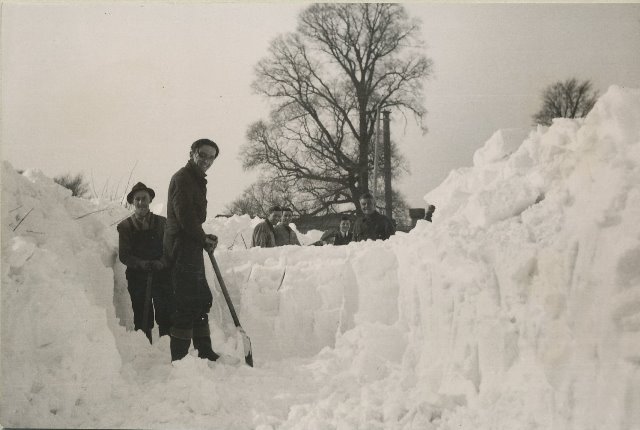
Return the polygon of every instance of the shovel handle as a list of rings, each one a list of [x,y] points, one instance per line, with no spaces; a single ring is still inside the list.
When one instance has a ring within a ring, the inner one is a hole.
[[[234,307],[223,279],[219,268],[214,256],[213,257],[213,252],[209,252],[208,254],[214,270],[217,279],[221,288],[224,297],[229,309],[235,326],[241,328],[241,326]]]
[[[151,331],[150,310],[151,306],[152,292],[152,286],[153,276],[151,272],[147,274],[145,294],[145,299],[143,311],[143,321],[144,331],[148,338],[152,344]]]
[[[253,367],[253,360],[251,344],[249,337],[246,334],[241,326],[234,307],[232,303],[225,284],[216,261],[213,255],[213,252],[208,252],[213,268],[217,278],[224,297],[230,311],[234,324],[238,329],[242,336],[245,353],[245,361],[249,366]]]

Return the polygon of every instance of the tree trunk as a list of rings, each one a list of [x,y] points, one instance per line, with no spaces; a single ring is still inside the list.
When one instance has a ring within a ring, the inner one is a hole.
[[[369,165],[368,161],[370,149],[367,122],[367,104],[368,98],[362,89],[358,88],[359,112],[359,175],[359,179],[358,183],[359,195],[369,192],[369,178],[368,171]]]
[[[356,215],[361,215],[362,213],[361,207],[359,202],[359,198],[361,194],[358,188],[357,173],[350,173],[348,179],[348,188],[351,193],[353,203],[355,204]]]

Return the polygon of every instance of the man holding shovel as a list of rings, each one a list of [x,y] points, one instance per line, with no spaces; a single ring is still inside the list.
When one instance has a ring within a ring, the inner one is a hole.
[[[170,323],[170,274],[161,259],[163,252],[163,238],[166,221],[164,217],[152,213],[148,206],[155,196],[155,191],[139,181],[127,195],[127,202],[135,207],[134,213],[116,226],[119,234],[119,257],[121,262],[127,266],[126,276],[133,309],[135,330],[143,330],[151,343],[151,331],[153,324],[155,307],[155,319],[158,324],[160,336],[169,335]]]
[[[206,221],[207,205],[206,193],[207,189],[206,172],[220,153],[216,143],[208,139],[200,139],[191,144],[190,157],[186,165],[173,175],[169,186],[167,204],[167,223],[164,239],[164,255],[172,270],[173,300],[173,308],[170,347],[172,361],[179,360],[187,355],[192,340],[200,358],[216,361],[219,357],[212,348],[208,319],[208,313],[212,305],[212,295],[206,279],[203,250],[212,253],[217,244],[217,237],[211,234],[205,234],[202,225]]]

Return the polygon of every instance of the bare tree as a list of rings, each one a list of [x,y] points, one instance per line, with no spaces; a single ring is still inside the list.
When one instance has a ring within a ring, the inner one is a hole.
[[[377,112],[392,108],[404,115],[412,114],[421,125],[426,111],[423,104],[423,80],[431,73],[431,61],[423,54],[423,43],[419,38],[420,26],[418,21],[409,19],[403,7],[397,4],[313,4],[300,14],[297,31],[276,38],[270,45],[269,54],[258,63],[253,88],[273,102],[269,121],[258,121],[250,126],[247,133],[248,143],[242,148],[245,169],[265,168],[271,176],[300,188],[302,192],[317,195],[316,210],[329,210],[332,206],[352,202],[360,214],[359,196],[369,190],[369,173],[372,168],[371,143],[375,128]]]
[[[83,197],[89,190],[89,184],[85,179],[83,174],[79,173],[74,176],[69,173],[57,176],[53,180],[60,185],[72,191],[72,196]]]
[[[290,178],[280,177],[263,176],[256,182],[245,189],[242,195],[226,207],[227,211],[232,214],[246,214],[264,217],[268,214],[268,210],[271,206],[278,205],[289,207],[296,214],[304,214],[315,215],[323,210],[318,208],[318,204],[331,190],[316,187],[309,181],[300,180],[297,184],[292,184]]]
[[[225,209],[231,214],[247,214],[254,216],[266,217],[269,212],[269,208],[275,205],[284,205],[291,206],[291,197],[286,185],[276,178],[261,177],[258,181],[246,188],[241,196],[228,205]]]
[[[598,98],[598,92],[592,89],[592,84],[590,80],[579,82],[575,77],[562,82],[557,82],[547,87],[542,93],[543,104],[539,112],[533,116],[535,124],[551,125],[554,118],[581,118],[586,116],[593,107]]]

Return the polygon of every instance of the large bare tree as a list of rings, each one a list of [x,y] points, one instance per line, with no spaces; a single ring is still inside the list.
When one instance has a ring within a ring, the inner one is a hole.
[[[262,168],[272,177],[281,179],[295,188],[316,196],[315,212],[326,210],[338,204],[352,202],[360,213],[359,196],[369,190],[369,173],[372,168],[371,147],[378,112],[386,110],[414,116],[422,127],[425,111],[423,100],[423,82],[431,71],[431,60],[424,55],[419,22],[409,18],[404,8],[397,4],[314,4],[300,13],[297,31],[279,37],[271,42],[268,55],[257,64],[253,88],[272,102],[269,121],[257,121],[250,126],[247,133],[248,142],[243,147],[242,153],[245,169]]]
[[[598,98],[598,92],[592,89],[592,83],[588,80],[580,82],[574,77],[563,82],[557,82],[546,87],[542,94],[543,104],[541,108],[533,117],[535,124],[539,124],[549,126],[554,118],[581,118],[586,116],[593,107]]]

